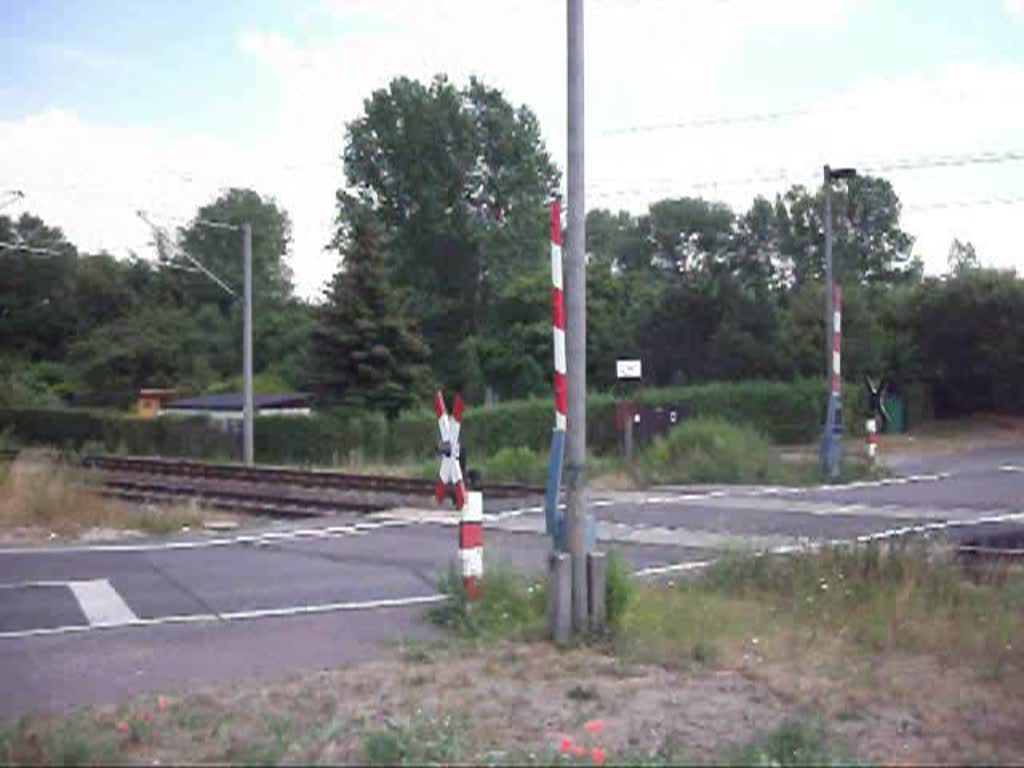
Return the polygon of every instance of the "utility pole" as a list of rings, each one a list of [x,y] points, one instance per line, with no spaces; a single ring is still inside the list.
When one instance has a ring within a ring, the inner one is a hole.
[[[825,479],[835,481],[840,477],[844,423],[841,400],[841,387],[839,339],[842,324],[836,325],[839,314],[835,301],[838,293],[834,278],[832,246],[832,181],[838,179],[848,179],[857,176],[854,168],[831,169],[827,164],[823,170],[824,221],[823,225],[826,310],[825,324],[826,372],[829,390],[825,422],[823,428],[820,451],[820,461]]]
[[[567,0],[568,100],[568,162],[567,166],[568,232],[565,284],[567,380],[568,393],[565,478],[567,495],[567,539],[571,559],[572,625],[575,632],[585,631],[588,625],[588,587],[585,536],[586,483],[585,472],[586,418],[586,286],[584,178],[584,61],[583,0]]]
[[[832,365],[833,313],[833,283],[832,236],[832,210],[831,201],[832,191],[830,166],[825,165],[823,170],[824,216],[824,249],[825,271],[826,323],[825,347],[826,361],[826,377],[830,382],[833,371]]]
[[[245,464],[250,466],[254,464],[254,408],[253,375],[252,314],[252,233],[251,224],[247,222],[241,225],[244,285],[243,334],[243,451]]]

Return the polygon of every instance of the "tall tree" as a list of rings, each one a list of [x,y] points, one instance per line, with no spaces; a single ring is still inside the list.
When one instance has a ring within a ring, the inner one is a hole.
[[[544,147],[536,117],[527,107],[513,107],[500,92],[475,79],[460,89],[439,75],[429,85],[399,77],[364,101],[364,114],[347,125],[344,155],[349,192],[339,192],[339,229],[343,229],[360,208],[370,205],[389,234],[386,257],[393,279],[408,292],[411,308],[432,351],[431,365],[443,384],[459,388],[482,380],[472,338],[488,326],[488,316],[507,279],[524,271],[544,269],[547,238],[544,203],[557,189],[558,175]]]
[[[392,419],[426,393],[429,383],[426,362],[430,350],[415,331],[390,280],[384,257],[384,245],[379,225],[370,211],[351,212],[345,239],[343,268],[335,275],[327,291],[312,334],[313,380],[316,391],[325,402],[380,411]]]
[[[243,282],[241,238],[238,230],[207,226],[206,221],[237,226],[247,222],[252,226],[253,300],[264,306],[286,301],[292,297],[292,273],[287,261],[291,240],[291,224],[287,213],[271,198],[265,198],[253,190],[232,188],[210,203],[199,208],[192,223],[179,232],[178,242],[181,247],[240,293]],[[184,291],[182,295],[186,304],[217,303],[227,315],[232,302],[232,298],[204,275],[178,274],[177,281]]]
[[[57,359],[63,356],[68,343],[79,330],[75,310],[75,274],[78,251],[67,239],[60,228],[49,226],[39,217],[24,212],[16,221],[0,215],[0,242],[25,247],[0,249],[0,356],[24,357],[30,360]]]

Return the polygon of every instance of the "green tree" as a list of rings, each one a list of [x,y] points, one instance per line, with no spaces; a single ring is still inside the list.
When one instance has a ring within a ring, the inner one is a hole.
[[[69,342],[79,330],[75,309],[75,279],[77,250],[59,228],[47,225],[41,218],[25,213],[15,220],[0,215],[0,242],[26,247],[0,250],[0,356],[23,357],[31,361],[62,358]]]
[[[405,314],[400,298],[391,283],[384,259],[384,245],[379,226],[370,212],[364,210],[351,215],[345,239],[343,268],[335,275],[325,295],[325,303],[319,308],[317,322],[312,334],[313,378],[316,391],[325,402],[380,411],[392,419],[426,393],[428,372],[425,366],[429,351]]]
[[[280,303],[292,298],[292,273],[287,261],[291,240],[291,224],[287,213],[271,198],[265,198],[253,190],[232,188],[210,203],[199,208],[192,223],[178,233],[178,245],[240,294],[243,283],[241,236],[239,230],[208,226],[205,222],[223,223],[237,227],[246,222],[252,226],[252,258],[254,303],[266,306]],[[181,289],[181,300],[188,305],[216,303],[227,316],[233,301],[232,297],[202,274],[178,273],[177,282]]]
[[[548,237],[545,204],[557,187],[558,175],[543,145],[536,116],[527,108],[511,106],[500,92],[474,79],[460,89],[440,75],[427,85],[407,78],[396,78],[387,88],[376,91],[364,102],[364,114],[347,125],[344,155],[349,192],[338,192],[340,232],[363,207],[372,206],[388,235],[386,257],[392,279],[409,295],[411,311],[432,351],[431,365],[444,386],[463,389],[483,380],[474,338],[490,326],[490,311],[511,276],[545,268]],[[480,392],[466,391],[470,397],[479,397]]]

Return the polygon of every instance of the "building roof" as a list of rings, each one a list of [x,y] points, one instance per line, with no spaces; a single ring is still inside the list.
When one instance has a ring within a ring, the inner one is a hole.
[[[236,411],[241,411],[243,407],[243,393],[224,393],[198,396],[171,401],[163,406],[163,410]],[[289,393],[254,394],[254,404],[256,409],[308,407],[312,400],[312,394],[297,392]]]

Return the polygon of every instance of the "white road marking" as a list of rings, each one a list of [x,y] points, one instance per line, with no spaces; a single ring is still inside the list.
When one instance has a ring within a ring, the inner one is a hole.
[[[28,554],[33,555],[83,553],[136,553],[154,551],[192,550],[243,544],[267,544],[272,542],[311,537],[325,538],[331,536],[361,536],[371,531],[386,528],[407,526],[413,524],[406,520],[386,518],[375,522],[365,522],[316,528],[299,529],[286,531],[269,531],[261,533],[244,534],[228,538],[218,538],[178,541],[149,542],[134,544],[93,544],[53,546],[0,548],[0,554]]]
[[[428,595],[361,601],[340,602],[321,604],[301,605],[214,614],[209,613],[177,615],[147,619],[136,618],[125,623],[93,623],[82,625],[70,625],[48,628],[0,632],[0,639],[14,639],[30,637],[79,633],[118,627],[145,627],[184,623],[245,621],[263,618],[274,618],[313,614],[432,604],[449,599],[445,594]]]
[[[67,585],[77,600],[90,625],[97,626],[115,626],[129,624],[139,619],[105,578],[85,581],[70,581]]]
[[[1013,465],[1006,464],[1008,465],[1002,465],[998,468],[1003,472],[1018,473],[1024,473],[1024,467]]]
[[[62,588],[67,587],[67,581],[22,581],[24,582],[0,583],[0,590],[7,589],[13,590],[18,589],[45,588],[51,588],[58,587]]]

